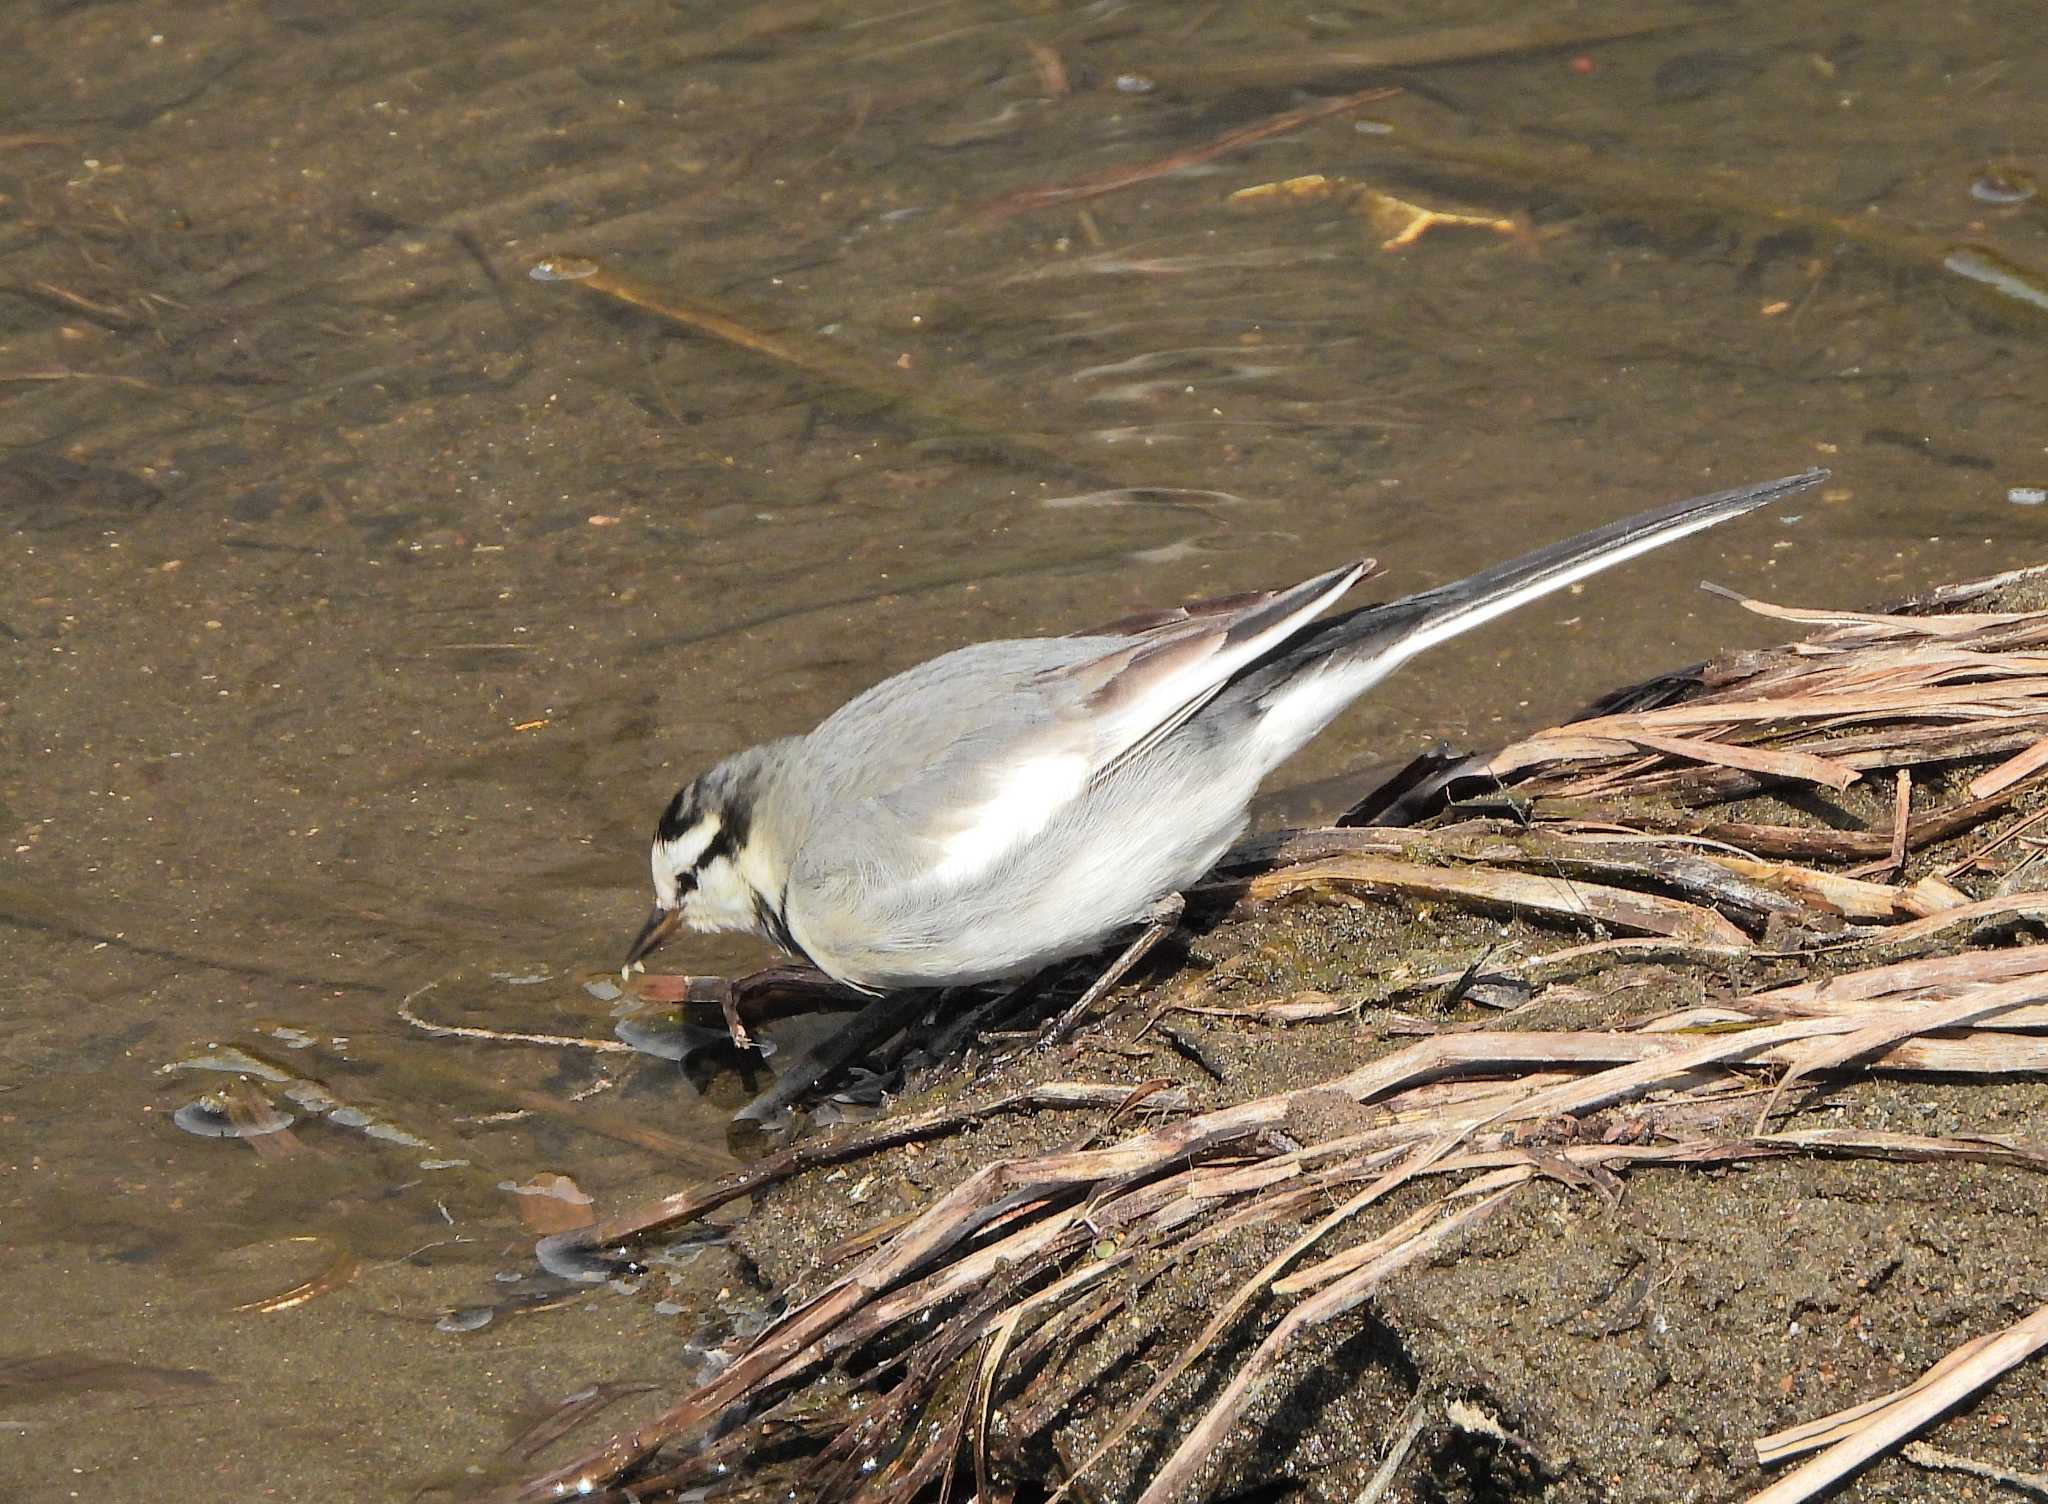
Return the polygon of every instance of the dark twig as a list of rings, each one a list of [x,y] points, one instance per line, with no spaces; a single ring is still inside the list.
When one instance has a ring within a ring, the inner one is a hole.
[[[1171,935],[1178,926],[1185,910],[1185,900],[1177,893],[1159,902],[1143,928],[1077,1001],[1064,1011],[1045,1036],[1044,1043],[1049,1046],[1059,1043],[1068,1037],[1098,1001],[1159,943]]]
[[[862,1158],[905,1143],[947,1134],[994,1116],[1019,1111],[1122,1107],[1132,1095],[1129,1086],[1053,1081],[986,1101],[944,1108],[895,1120],[872,1132],[839,1138],[803,1140],[727,1176],[688,1187],[643,1207],[603,1219],[590,1227],[573,1230],[548,1240],[551,1247],[569,1253],[594,1250],[692,1220],[775,1183],[816,1168]],[[1184,1092],[1169,1090],[1150,1094],[1147,1106],[1184,1112],[1190,1104]]]

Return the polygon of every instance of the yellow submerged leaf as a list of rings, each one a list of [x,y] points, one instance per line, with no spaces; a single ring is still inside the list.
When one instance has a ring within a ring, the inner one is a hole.
[[[1378,232],[1387,237],[1380,246],[1383,251],[1400,250],[1419,241],[1430,230],[1442,228],[1479,228],[1505,235],[1520,234],[1520,225],[1511,218],[1430,209],[1373,189],[1363,188],[1357,190],[1356,210],[1367,218]]]
[[[1344,199],[1384,237],[1380,249],[1390,251],[1405,249],[1434,228],[1479,228],[1505,235],[1522,235],[1524,226],[1512,218],[1428,208],[1341,177],[1311,174],[1247,187],[1231,194],[1228,203],[1281,202],[1295,204]]]
[[[1248,187],[1232,193],[1228,200],[1231,204],[1277,199],[1299,202],[1322,201],[1355,191],[1346,180],[1318,174],[1310,174]]]

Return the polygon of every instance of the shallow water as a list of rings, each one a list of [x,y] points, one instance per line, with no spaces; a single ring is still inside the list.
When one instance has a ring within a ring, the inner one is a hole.
[[[2034,87],[2048,44],[2034,7],[1759,7],[1613,41],[1485,53],[1394,75],[1407,91],[1097,197],[1023,210],[1006,196],[1165,158],[1387,76],[1329,69],[1328,53],[1426,29],[1503,25],[1497,5],[1434,5],[1405,18],[1312,7],[767,4],[730,20],[660,5],[52,4],[0,18],[0,652],[0,913],[8,1023],[0,1050],[0,1238],[12,1299],[0,1365],[0,1474],[29,1496],[157,1497],[172,1489],[395,1497],[487,1467],[534,1410],[602,1379],[681,1384],[696,1360],[677,1340],[741,1274],[715,1251],[678,1270],[680,1316],[604,1291],[448,1333],[435,1320],[514,1291],[532,1239],[511,1186],[563,1171],[607,1211],[705,1172],[745,1082],[635,1055],[424,1033],[399,1012],[445,1023],[607,1041],[613,1019],[580,979],[614,959],[645,908],[645,833],[672,787],[716,755],[812,721],[880,675],[975,637],[1068,630],[1149,605],[1291,580],[1367,552],[1402,593],[1653,502],[1826,463],[1829,488],[1588,585],[1410,668],[1278,779],[1274,816],[1322,806],[1435,736],[1482,743],[1563,713],[1604,687],[1776,631],[1692,587],[1702,576],[1790,604],[1858,605],[2048,555],[2048,512],[2007,500],[2048,482],[2042,391],[2044,206],[2008,191],[2048,163]],[[297,1111],[289,1154],[177,1131],[169,1117],[225,1077],[185,1062],[246,1050],[353,1110]],[[801,371],[528,271],[552,253],[581,253],[672,298],[714,300],[760,330],[821,341],[848,370]],[[1314,173],[1513,226],[1440,229],[1397,251],[1342,193],[1230,204],[1237,190]],[[694,971],[755,964],[749,946],[701,944],[672,957]]]

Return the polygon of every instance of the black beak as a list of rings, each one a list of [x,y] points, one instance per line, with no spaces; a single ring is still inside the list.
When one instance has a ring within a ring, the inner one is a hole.
[[[659,947],[677,927],[681,918],[681,908],[667,909],[656,906],[632,943],[622,967],[622,975]]]

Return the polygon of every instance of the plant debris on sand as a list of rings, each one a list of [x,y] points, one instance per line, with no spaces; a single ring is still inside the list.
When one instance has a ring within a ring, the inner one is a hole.
[[[1273,1486],[1301,1499],[1797,1500],[1882,1453],[1858,1497],[1939,1500],[2039,1466],[2048,1384],[2020,1362],[2048,1337],[2048,1248],[2038,1236],[2048,1169],[2048,940],[2048,565],[1872,613],[1749,608],[1799,623],[1809,636],[1662,679],[1487,757],[1426,761],[1353,815],[1383,821],[1248,841],[1192,905],[1235,904],[1183,965],[1062,1052],[1022,1052],[972,1089],[958,1066],[891,1107],[884,1127],[806,1141],[758,1170],[602,1223],[587,1238],[615,1240],[772,1185],[738,1233],[788,1308],[665,1415],[521,1486],[523,1498],[665,1499],[720,1482],[719,1497],[879,1500],[1060,1494],[1155,1504]],[[1047,1107],[1119,1103],[1090,1128]]]

